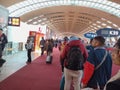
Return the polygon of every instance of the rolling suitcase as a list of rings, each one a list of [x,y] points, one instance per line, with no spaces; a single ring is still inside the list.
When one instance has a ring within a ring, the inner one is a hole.
[[[53,63],[52,62],[52,56],[50,55],[48,55],[46,59],[46,63],[49,64]]]

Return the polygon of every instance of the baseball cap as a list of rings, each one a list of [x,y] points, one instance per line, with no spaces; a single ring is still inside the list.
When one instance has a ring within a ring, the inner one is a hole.
[[[77,40],[78,40],[80,39],[76,36],[71,36],[70,39],[70,41]]]

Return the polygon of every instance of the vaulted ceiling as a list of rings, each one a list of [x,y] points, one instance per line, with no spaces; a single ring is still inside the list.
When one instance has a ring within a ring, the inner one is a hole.
[[[46,24],[49,28],[55,32],[60,35],[66,36],[73,35],[83,36],[84,33],[89,32],[94,32],[99,29],[102,28],[110,28],[119,29],[120,31],[120,0],[104,0],[101,2],[102,0],[0,0],[0,4],[8,9],[10,13],[10,16],[20,16],[21,20],[22,21],[27,23],[28,24],[39,25],[39,24],[43,25]]]

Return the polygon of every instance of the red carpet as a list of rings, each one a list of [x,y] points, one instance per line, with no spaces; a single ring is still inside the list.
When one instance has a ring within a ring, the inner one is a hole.
[[[27,65],[15,73],[13,74],[9,77],[0,83],[0,90],[59,90],[60,81],[61,77],[61,70],[59,60],[59,51],[56,49],[54,49],[53,58],[53,63],[51,64],[46,64],[45,61],[46,55],[39,57],[31,63],[32,64]]]

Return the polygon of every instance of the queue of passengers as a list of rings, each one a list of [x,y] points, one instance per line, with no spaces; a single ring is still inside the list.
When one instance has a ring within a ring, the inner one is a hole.
[[[113,63],[119,65],[120,65],[120,46],[120,39],[117,41],[112,50],[113,50],[112,53],[109,53],[105,45],[105,38],[102,36],[97,36],[92,39],[91,40],[90,44],[86,46],[77,36],[71,36],[66,45],[64,47],[60,55],[60,59],[63,75],[61,79],[60,86],[60,90],[70,90],[72,83],[74,90],[120,90],[120,75],[119,71],[117,75],[116,75],[111,79],[109,79],[113,76],[111,76],[112,70],[112,65]],[[84,55],[84,61],[85,59],[84,65],[83,63],[84,68],[80,68],[77,70],[72,70],[72,69],[68,67],[68,66],[67,62],[71,60],[67,60],[68,58],[68,54],[66,54],[70,52],[70,46],[75,46],[75,45],[79,46],[82,51],[83,57]],[[84,54],[85,53],[87,54]]]

